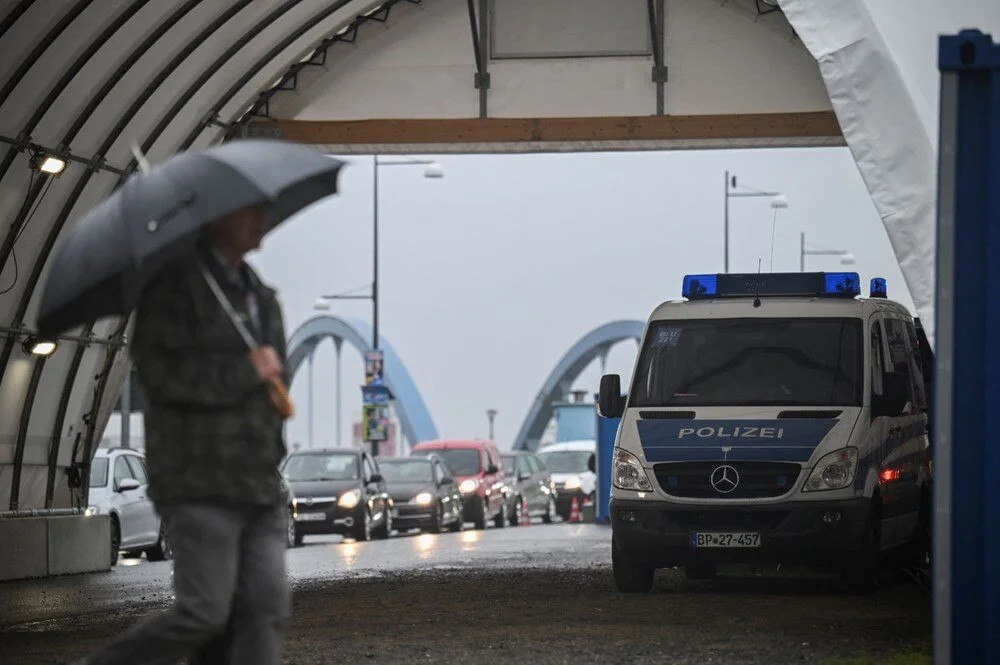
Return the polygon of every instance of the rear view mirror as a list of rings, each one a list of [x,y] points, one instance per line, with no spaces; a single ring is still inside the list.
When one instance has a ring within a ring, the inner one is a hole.
[[[454,478],[446,476],[439,481],[439,486],[446,486],[454,484],[455,481]]]
[[[609,374],[602,377],[600,385],[600,389],[598,401],[598,409],[601,416],[607,418],[618,418],[623,415],[626,401],[625,397],[621,393],[621,385],[620,376],[616,374]]]
[[[885,372],[883,376],[883,394],[876,399],[872,405],[874,417],[882,416],[895,417],[901,415],[909,399],[908,394],[907,378],[904,374],[897,372]]]
[[[498,467],[494,464],[490,464],[486,470],[487,474],[495,474],[499,471]]]

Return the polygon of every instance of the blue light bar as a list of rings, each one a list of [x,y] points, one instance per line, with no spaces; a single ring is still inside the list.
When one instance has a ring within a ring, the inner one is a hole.
[[[717,286],[718,276],[711,274],[706,274],[702,275],[686,275],[683,282],[682,293],[683,297],[690,299],[696,299],[714,297],[717,293]]]
[[[887,284],[885,279],[877,277],[871,280],[870,285],[870,298],[887,298]]]
[[[751,273],[747,274],[704,274],[688,275],[684,277],[682,295],[689,300],[735,297],[775,296],[794,297],[821,297],[852,298],[860,295],[860,279],[857,273]]]

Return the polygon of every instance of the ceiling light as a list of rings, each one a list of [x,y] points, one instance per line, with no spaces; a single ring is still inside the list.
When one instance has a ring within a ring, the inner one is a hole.
[[[28,337],[24,342],[22,346],[24,352],[30,355],[45,356],[50,356],[56,349],[58,345],[55,341],[45,340],[33,337]]]
[[[35,171],[51,175],[60,175],[65,168],[67,164],[65,159],[38,151],[32,153],[30,160],[30,167]]]

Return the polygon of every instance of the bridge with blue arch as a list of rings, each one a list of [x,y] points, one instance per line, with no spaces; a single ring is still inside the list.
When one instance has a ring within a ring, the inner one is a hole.
[[[613,345],[630,339],[639,341],[645,323],[634,320],[620,320],[601,325],[582,336],[558,361],[538,391],[515,437],[512,448],[516,450],[535,450],[554,412],[554,404],[565,399],[578,377],[595,359],[603,363]],[[403,436],[412,445],[419,442],[439,438],[431,413],[403,361],[383,334],[380,338],[380,350],[384,353],[385,381],[395,399],[394,408],[399,420]],[[293,377],[322,341],[331,338],[338,347],[345,342],[361,354],[371,350],[371,326],[359,318],[321,315],[311,318],[294,331],[288,342],[288,373]]]

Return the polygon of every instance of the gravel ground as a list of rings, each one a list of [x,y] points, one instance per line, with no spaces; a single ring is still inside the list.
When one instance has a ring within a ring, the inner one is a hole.
[[[624,596],[615,591],[608,566],[584,565],[570,568],[542,567],[467,568],[392,572],[341,579],[299,582],[295,587],[294,615],[288,631],[286,663],[296,665],[327,663],[530,663],[534,665],[601,663],[822,663],[829,660],[863,656],[877,659],[930,641],[930,596],[914,583],[895,583],[874,596],[851,596],[835,580],[786,574],[757,577],[744,574],[705,581],[687,581],[679,571],[661,571],[652,594]],[[163,599],[152,599],[134,608],[12,625],[0,629],[0,664],[27,665],[60,663],[98,646],[140,616],[163,606]]]

